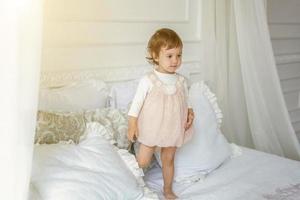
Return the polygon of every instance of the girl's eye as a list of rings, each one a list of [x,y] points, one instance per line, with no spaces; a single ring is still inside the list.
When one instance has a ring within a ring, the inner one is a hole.
[[[182,55],[180,55],[182,54],[178,55],[179,59]]]
[[[166,57],[171,58],[172,58],[172,55],[169,55]]]

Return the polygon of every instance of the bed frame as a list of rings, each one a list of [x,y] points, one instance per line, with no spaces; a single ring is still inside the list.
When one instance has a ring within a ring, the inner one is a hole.
[[[49,71],[45,72],[42,71],[40,79],[40,86],[44,88],[45,87],[59,87],[74,82],[82,80],[95,79],[99,79],[104,81],[109,84],[111,83],[118,82],[127,81],[136,79],[140,77],[144,74],[152,69],[152,66],[148,65],[142,65],[140,66],[116,67],[104,67],[96,69],[81,70],[63,71]],[[199,62],[191,62],[187,63],[183,63],[179,71],[184,76],[189,79],[189,83],[192,83],[196,81],[203,80],[203,75],[201,72],[201,68]]]

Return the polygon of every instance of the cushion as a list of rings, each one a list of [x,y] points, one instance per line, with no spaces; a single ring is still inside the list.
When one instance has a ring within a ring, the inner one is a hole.
[[[123,149],[118,149],[118,152],[120,156],[125,163],[128,168],[129,168],[136,178],[137,182],[138,180],[139,185],[143,186],[143,190],[144,196],[143,194],[143,199],[150,199],[154,200],[155,199],[159,199],[157,194],[146,185],[143,179],[144,173],[144,169],[139,168],[136,158],[136,157],[127,150]]]
[[[104,109],[100,109],[90,110],[85,112],[85,118],[87,122],[97,122],[103,125],[111,134],[118,148],[127,149],[129,145],[129,141],[127,138],[128,122],[127,118],[127,114],[126,112],[119,109],[111,108],[102,108]]]
[[[144,196],[142,196],[146,199],[158,199],[156,193],[149,189],[145,184],[143,179],[144,173],[143,174],[143,169],[139,168],[136,158],[133,154],[128,151],[128,150],[115,147],[113,147],[118,153],[122,160],[131,172],[134,175],[137,182],[143,189]],[[96,137],[100,136],[108,141],[112,144],[115,144],[115,141],[113,137],[111,132],[106,127],[101,124],[97,122],[89,122],[87,123],[86,134],[86,138],[82,139],[82,143],[86,142],[83,140],[93,137],[93,135],[98,136]]]
[[[76,143],[80,142],[80,137],[84,135],[85,130],[86,126],[85,118],[83,113],[66,113],[52,112],[38,111],[35,140],[35,143],[42,144],[51,144],[58,143],[62,141],[68,142],[69,141]]]
[[[81,111],[91,109],[102,108],[106,106],[108,97],[108,89],[106,85],[103,81],[99,80],[85,80],[83,81],[75,82],[69,85],[57,88],[41,88],[39,95],[39,110],[50,111],[70,111],[74,112],[77,111]]]
[[[220,126],[222,118],[222,114],[217,104],[215,95],[212,93],[204,82],[199,82],[191,85],[189,92],[190,100],[195,114],[195,118],[193,123],[194,129],[194,134],[192,139],[187,143],[177,150],[175,157],[175,169],[174,180],[179,181],[189,177],[194,177],[197,175],[201,176],[210,172],[220,166],[231,154],[230,146],[222,133],[221,134]],[[160,164],[161,165],[159,152],[155,154]]]
[[[91,129],[89,122],[87,126],[88,133],[86,139],[82,140],[78,145],[70,144],[38,145],[34,147],[33,166],[31,180],[32,184],[34,184],[43,200],[80,200],[119,199],[140,199],[143,195],[143,187],[138,182],[135,177],[110,142],[101,136],[108,134],[100,132],[106,132],[105,127],[101,126],[96,127],[95,123]]]
[[[109,106],[113,108],[116,108],[124,110],[128,110],[130,104],[134,97],[138,84],[139,80],[132,80],[134,81],[129,81],[117,83],[112,84],[110,91],[109,98]]]

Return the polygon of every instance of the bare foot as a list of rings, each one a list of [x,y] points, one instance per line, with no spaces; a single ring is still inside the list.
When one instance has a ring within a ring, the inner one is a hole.
[[[174,200],[178,198],[172,190],[173,189],[164,189],[164,196],[166,200]]]

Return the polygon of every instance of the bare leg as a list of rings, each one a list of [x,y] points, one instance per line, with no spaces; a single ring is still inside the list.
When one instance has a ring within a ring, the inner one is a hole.
[[[139,167],[144,168],[145,168],[149,165],[152,158],[153,154],[155,150],[155,147],[150,147],[143,144],[140,144],[139,151],[137,156],[137,160],[139,165]]]
[[[176,147],[163,147],[161,150],[162,169],[164,182],[164,188],[163,186],[164,191],[164,195],[166,199],[176,199],[177,197],[173,191],[172,189],[172,185],[174,173],[174,160],[176,149]]]

